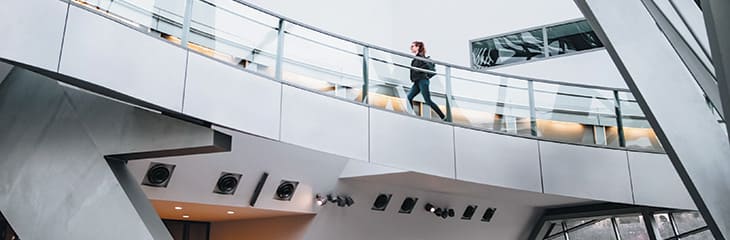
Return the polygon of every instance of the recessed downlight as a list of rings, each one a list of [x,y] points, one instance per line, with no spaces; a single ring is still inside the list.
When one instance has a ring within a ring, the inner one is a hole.
[[[188,219],[186,218],[190,218],[190,216],[188,215],[182,215],[182,217]]]
[[[177,210],[182,210],[183,208],[179,206],[175,206],[174,209]]]
[[[226,212],[226,213],[230,215],[235,214],[235,212],[230,210]]]

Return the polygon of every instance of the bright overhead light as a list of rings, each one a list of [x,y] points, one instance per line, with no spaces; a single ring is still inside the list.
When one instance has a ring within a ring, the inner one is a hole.
[[[182,217],[188,219],[186,218],[190,218],[190,216],[188,215],[182,215]]]
[[[177,210],[181,210],[184,208],[177,206],[175,206],[174,209]]]
[[[227,214],[231,215],[235,213],[234,211],[230,211],[230,210],[226,212]]]

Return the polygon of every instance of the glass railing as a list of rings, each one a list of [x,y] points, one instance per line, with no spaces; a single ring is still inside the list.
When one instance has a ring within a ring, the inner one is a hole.
[[[216,59],[297,87],[386,110],[436,121],[483,130],[570,143],[634,149],[645,151],[663,151],[656,137],[631,93],[625,90],[564,83],[481,71],[428,59],[418,59],[436,64],[434,70],[411,68],[414,56],[364,43],[324,31],[275,14],[245,2],[202,0],[172,1],[116,0],[87,2],[71,1],[76,5],[84,7],[150,34]],[[422,71],[433,75],[429,84],[419,87],[410,81],[410,71]],[[422,93],[412,94],[426,86],[433,104],[428,104]],[[443,120],[433,108],[437,108],[446,116]],[[555,54],[560,54],[561,49],[558,44]]]

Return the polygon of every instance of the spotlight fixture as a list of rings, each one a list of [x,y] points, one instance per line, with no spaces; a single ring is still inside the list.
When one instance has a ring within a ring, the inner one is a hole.
[[[316,194],[315,199],[315,203],[319,206],[324,206],[328,201],[329,200],[325,197],[319,194]]]
[[[490,208],[486,209],[484,214],[481,220],[481,221],[486,222],[490,222],[493,216],[496,211],[496,208]]]
[[[435,213],[437,209],[435,206],[429,203],[426,203],[426,205],[424,207],[426,211],[433,213]]]
[[[281,181],[279,185],[276,190],[275,194],[274,199],[282,201],[290,201],[294,194],[299,182],[294,181],[282,180]]]
[[[354,205],[355,201],[348,195],[344,195],[342,194],[338,195],[328,194],[326,198],[326,201],[334,203],[339,207],[349,207],[353,205]]]
[[[168,184],[175,167],[175,165],[155,162],[151,162],[142,183],[144,185],[155,187],[167,187]]]
[[[461,218],[463,220],[471,220],[472,217],[476,210],[478,206],[476,205],[468,205],[465,210]]]
[[[233,195],[238,185],[240,179],[242,175],[241,174],[233,173],[222,172],[219,178],[213,191],[215,193],[227,195]]]
[[[381,193],[376,198],[371,209],[377,211],[383,211],[387,208],[387,204],[388,205],[392,195],[391,194],[387,194]]]
[[[427,212],[434,213],[435,215],[444,219],[455,216],[455,212],[454,209],[448,208],[441,208],[437,207],[430,203],[425,203],[424,208]]]
[[[410,214],[412,211],[418,200],[418,198],[412,197],[407,197],[402,203],[400,207],[399,213]]]

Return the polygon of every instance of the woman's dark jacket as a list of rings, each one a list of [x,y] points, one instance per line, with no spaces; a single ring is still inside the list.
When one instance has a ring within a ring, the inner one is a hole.
[[[419,80],[428,79],[430,78],[429,74],[426,72],[414,69],[410,69],[410,79],[413,83]],[[411,63],[411,67],[423,69],[427,70],[431,68],[429,68],[430,63],[429,63],[425,61],[414,58]],[[424,58],[428,58],[430,57],[426,57]]]

